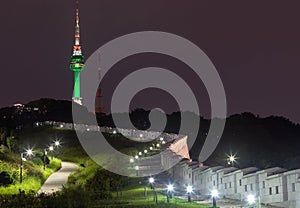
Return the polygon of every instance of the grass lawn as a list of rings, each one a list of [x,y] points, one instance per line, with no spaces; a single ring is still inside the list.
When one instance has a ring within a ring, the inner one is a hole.
[[[20,184],[19,179],[19,175],[16,177],[14,183],[10,185],[6,186],[0,186],[0,194],[3,195],[10,195],[19,194],[19,190],[25,191],[25,193],[36,193],[47,178],[61,167],[61,162],[59,159],[53,158],[47,166],[45,171],[43,170],[43,166],[35,165],[30,162],[28,164],[24,164],[24,169],[23,182],[24,183]],[[10,167],[13,172],[19,173],[19,166],[20,165],[16,164],[14,165],[10,165],[6,167]],[[7,171],[3,164],[2,169],[0,165],[1,172],[2,171]],[[29,166],[31,170],[28,170]]]
[[[172,207],[185,208],[208,208],[208,206],[204,206],[196,203],[197,202],[192,202],[190,203],[185,200],[174,197],[170,199],[170,203],[167,202],[167,197],[161,193],[157,192],[158,199],[158,203],[157,204],[155,203],[153,190],[149,188],[151,187],[146,187],[147,192],[147,196],[145,198],[144,193],[144,188],[142,185],[139,187],[129,187],[126,189],[122,191],[122,200],[120,197],[120,192],[118,195],[119,197],[117,198],[117,194],[115,191],[113,194],[113,198],[112,200],[104,201],[98,201],[97,206],[94,206],[99,208],[102,207],[111,207],[120,208],[124,207],[128,208],[131,207],[135,208],[152,207],[167,207],[174,208]]]

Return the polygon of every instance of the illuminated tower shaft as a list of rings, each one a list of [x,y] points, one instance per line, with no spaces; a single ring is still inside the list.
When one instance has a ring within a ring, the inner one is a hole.
[[[80,93],[80,72],[78,71],[74,71],[74,87],[73,98],[81,98]]]
[[[82,99],[80,93],[80,73],[84,68],[84,57],[82,54],[80,42],[80,34],[79,19],[79,15],[78,0],[76,3],[76,17],[75,36],[75,43],[73,49],[73,54],[71,58],[70,69],[70,70],[74,72],[74,83],[73,96],[72,100],[77,103],[81,105],[82,103]]]

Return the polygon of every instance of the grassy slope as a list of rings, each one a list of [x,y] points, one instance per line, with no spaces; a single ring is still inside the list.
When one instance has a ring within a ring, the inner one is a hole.
[[[0,162],[0,172],[4,171],[9,173],[9,174],[13,180],[13,184],[6,186],[0,186],[0,195],[10,195],[19,193],[19,189],[25,191],[25,193],[33,193],[37,192],[43,183],[50,175],[61,167],[61,160],[54,158],[50,162],[45,171],[43,170],[43,166],[37,165],[29,160],[23,163],[23,182],[21,185],[19,181],[20,175],[20,171],[19,156],[10,152],[2,146],[0,154],[1,159]]]
[[[84,185],[88,179],[92,178],[97,169],[101,169],[101,167],[91,160],[86,154],[78,141],[74,131],[57,129],[53,129],[44,127],[42,128],[35,128],[34,131],[26,129],[21,136],[24,143],[32,142],[39,147],[46,141],[50,141],[56,138],[62,139],[62,148],[57,152],[54,155],[65,161],[75,162],[79,164],[84,164],[85,167],[81,167],[73,174],[69,178],[67,187],[69,188]],[[158,199],[159,203],[157,206],[153,200],[153,194],[149,188],[148,191],[148,197],[144,198],[144,187],[138,184],[139,179],[130,179],[135,185],[131,185],[123,188],[123,196],[122,200],[116,198],[116,192],[113,192],[113,198],[108,201],[104,200],[93,201],[97,205],[94,207],[140,207],[138,208],[147,207],[180,207],[184,208],[201,207],[205,207],[195,203],[188,203],[184,200],[173,197],[169,205],[165,196],[159,193],[158,194]],[[135,149],[134,155],[137,151],[136,148],[142,149],[142,147],[131,148],[133,144],[127,145],[128,140],[121,139],[117,139],[115,135],[110,138],[110,143],[118,149],[128,153]],[[125,143],[122,147],[121,143]]]
[[[98,201],[98,206],[94,206],[97,207],[113,207],[117,208],[126,207],[126,208],[133,207],[137,208],[148,207],[161,207],[194,208],[207,208],[207,206],[200,205],[194,202],[190,203],[189,203],[185,200],[184,200],[174,197],[170,199],[170,203],[167,203],[167,199],[165,195],[161,194],[159,190],[158,193],[158,204],[155,203],[154,198],[153,190],[148,187],[147,188],[147,195],[145,198],[144,193],[144,187],[141,185],[134,187],[130,186],[125,188],[122,192],[122,199],[120,199],[120,192],[119,194],[119,198],[117,198],[117,194],[116,192],[112,195],[114,195],[114,199],[113,200],[109,200],[109,202],[105,201]]]

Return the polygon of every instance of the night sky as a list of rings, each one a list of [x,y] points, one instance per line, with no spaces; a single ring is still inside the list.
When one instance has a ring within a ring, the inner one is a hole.
[[[300,62],[300,1],[276,1],[272,0],[258,1],[197,1],[161,0],[149,1],[133,0],[129,1],[121,0],[81,0],[80,4],[81,38],[84,54],[86,58],[102,45],[110,40],[125,34],[139,31],[152,30],[169,32],[185,37],[200,47],[210,58],[215,65],[222,79],[227,97],[229,115],[246,111],[262,116],[277,115],[286,117],[300,124],[300,98],[299,94]],[[74,31],[74,18],[75,0],[31,0],[27,1],[9,0],[1,3],[0,21],[1,25],[1,55],[2,61],[0,85],[0,107],[9,106],[16,102],[26,102],[44,97],[71,100],[72,94],[73,76],[69,68],[69,62],[72,51]],[[168,67],[172,70],[185,74],[185,67],[170,58],[146,54],[142,56],[131,57],[116,66],[114,70],[116,74],[113,79],[108,77],[103,87],[104,96],[108,97],[118,79],[127,72],[140,66],[157,65]],[[203,115],[209,115],[209,102],[203,86],[198,89],[196,84],[200,81],[186,75],[186,80],[194,87],[199,100],[203,101],[200,105]],[[142,93],[136,99],[138,104],[143,98]]]

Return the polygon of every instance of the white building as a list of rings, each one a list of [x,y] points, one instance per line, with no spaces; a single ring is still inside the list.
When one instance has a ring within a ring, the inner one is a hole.
[[[241,169],[230,167],[225,168],[221,166],[211,167],[204,166],[196,162],[192,162],[188,160],[183,160],[173,168],[174,179],[182,186],[193,185],[194,191],[198,198],[205,198],[210,197],[211,191],[215,189],[219,191],[219,196],[242,201],[246,201],[248,195],[254,195],[262,204],[269,205],[274,205],[279,207],[296,208],[300,208],[300,169],[288,171],[285,169],[279,167],[269,168],[264,170],[260,170],[256,167],[252,167]]]

